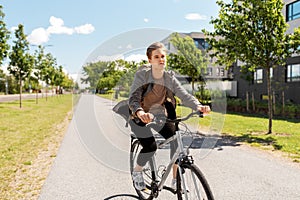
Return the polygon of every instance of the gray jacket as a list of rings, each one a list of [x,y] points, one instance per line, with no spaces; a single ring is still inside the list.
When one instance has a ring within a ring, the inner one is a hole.
[[[129,107],[134,115],[138,110],[142,110],[141,103],[145,95],[152,89],[154,80],[152,76],[152,70],[151,65],[142,65],[136,73],[134,79],[133,83],[131,87],[129,98]],[[182,104],[196,111],[197,106],[201,104],[194,96],[190,94],[182,87],[180,82],[175,78],[175,73],[171,71],[164,71],[164,83],[167,90],[166,97],[166,101],[170,101],[175,106],[176,102],[174,96],[177,96],[182,102]]]

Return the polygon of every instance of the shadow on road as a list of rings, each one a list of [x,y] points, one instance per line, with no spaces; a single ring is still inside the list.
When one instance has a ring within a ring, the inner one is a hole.
[[[223,135],[219,136],[206,136],[202,134],[199,134],[199,137],[195,137],[190,147],[195,149],[200,148],[215,148],[218,150],[223,150],[223,148],[221,147],[227,146],[236,147],[240,146],[244,143],[246,143],[250,144],[254,143],[258,144],[262,146],[273,146],[274,149],[279,150],[283,147],[282,146],[278,144],[276,138],[275,138],[271,136],[265,137],[263,139],[262,135],[242,134],[244,135],[238,136]]]
[[[124,197],[128,197],[125,199],[139,199],[139,197],[135,195],[129,194],[116,194],[118,195],[114,195],[106,198],[103,200],[111,200],[124,199]]]

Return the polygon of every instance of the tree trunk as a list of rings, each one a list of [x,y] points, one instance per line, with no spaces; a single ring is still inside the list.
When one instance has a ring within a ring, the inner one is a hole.
[[[246,109],[248,113],[249,111],[249,93],[247,90],[246,95]]]
[[[252,107],[254,113],[256,109],[255,110],[255,105],[254,92],[250,93],[252,94]]]
[[[19,94],[20,92],[19,98],[20,108],[22,108],[22,82],[21,75],[19,75],[19,83],[20,85],[19,90],[20,88]]]
[[[282,113],[284,116],[285,112],[285,98],[284,91],[282,91]]]
[[[271,85],[270,71],[270,67],[269,66],[266,70],[267,74],[267,82],[268,98],[268,110],[269,122],[268,133],[266,134],[271,134],[272,132],[272,121],[273,115],[272,102]]]
[[[276,116],[276,102],[275,93],[273,90],[272,94],[273,100],[272,98],[273,102],[273,116],[275,114]]]
[[[195,91],[194,93],[194,86],[195,82],[193,77],[192,79],[192,93],[194,96]]]
[[[36,89],[36,104],[38,104],[38,89]]]

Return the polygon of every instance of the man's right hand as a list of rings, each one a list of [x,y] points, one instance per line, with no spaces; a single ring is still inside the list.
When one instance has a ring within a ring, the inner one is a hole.
[[[150,123],[153,119],[154,118],[153,114],[149,113],[146,113],[142,110],[140,110],[136,112],[137,117],[144,123],[146,124]]]

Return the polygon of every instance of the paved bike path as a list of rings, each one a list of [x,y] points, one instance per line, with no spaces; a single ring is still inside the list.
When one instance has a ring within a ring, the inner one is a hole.
[[[130,178],[128,171],[128,153],[129,145],[128,130],[124,128],[124,121],[120,118],[111,112],[112,102],[93,95],[83,95],[80,100],[76,109],[74,115],[49,175],[46,180],[39,199],[45,200],[98,199],[137,199]],[[220,143],[220,145],[213,149],[194,149],[195,159],[207,178],[217,199],[228,200],[236,199],[247,200],[270,199],[274,200],[278,199],[296,200],[300,199],[300,167],[264,152],[257,150],[248,147],[230,143]],[[171,193],[163,191],[158,199],[177,199]]]
[[[83,200],[87,199],[92,200],[107,199],[138,199],[132,185],[131,178],[129,174],[129,138],[124,127],[124,120],[112,113],[111,109],[113,105],[110,101],[103,99],[93,95],[83,95],[80,100],[76,108],[74,115],[50,172],[42,189],[39,200]],[[163,199],[169,199],[175,196],[164,191],[160,196]]]

